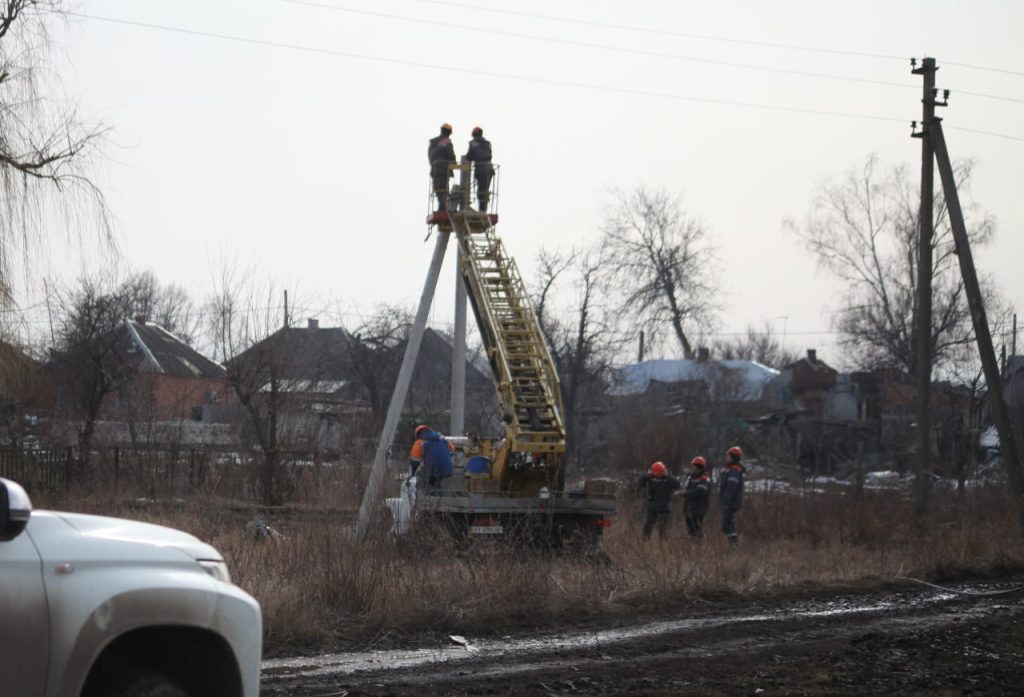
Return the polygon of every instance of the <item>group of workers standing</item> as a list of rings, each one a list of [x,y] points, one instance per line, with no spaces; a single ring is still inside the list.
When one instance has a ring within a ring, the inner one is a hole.
[[[443,123],[440,129],[440,134],[429,140],[428,151],[433,190],[437,200],[437,212],[449,211],[449,179],[453,177],[454,173],[450,165],[457,163],[454,148],[451,141],[453,129],[449,123]],[[490,196],[490,185],[494,172],[491,144],[483,135],[483,130],[478,126],[471,131],[472,139],[463,160],[472,164],[477,191],[478,210],[486,213]]]
[[[681,494],[684,498],[683,511],[688,532],[691,537],[701,537],[703,533],[703,522],[708,512],[711,495],[711,482],[705,457],[697,456],[691,460],[691,470],[684,485],[680,480],[670,475],[666,466],[661,462],[654,462],[641,481],[645,496],[646,508],[643,529],[644,538],[649,539],[656,524],[660,539],[666,537],[672,500],[674,496]],[[726,452],[727,460],[725,469],[719,481],[718,495],[722,518],[722,530],[731,544],[737,544],[738,538],[735,516],[742,506],[745,468],[742,463],[742,450],[734,445]]]

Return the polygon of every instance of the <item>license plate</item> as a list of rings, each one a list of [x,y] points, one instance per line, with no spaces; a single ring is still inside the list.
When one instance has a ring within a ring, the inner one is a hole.
[[[503,525],[472,525],[469,530],[470,534],[480,534],[484,535],[503,534]]]

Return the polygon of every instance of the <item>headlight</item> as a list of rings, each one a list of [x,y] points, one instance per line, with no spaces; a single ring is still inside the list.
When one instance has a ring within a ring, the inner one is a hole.
[[[230,575],[227,566],[223,561],[207,560],[199,560],[199,563],[208,574],[214,578],[225,583],[231,583]]]

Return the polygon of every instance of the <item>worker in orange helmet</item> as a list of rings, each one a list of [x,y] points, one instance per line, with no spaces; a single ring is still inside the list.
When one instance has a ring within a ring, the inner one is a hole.
[[[418,425],[414,432],[414,442],[409,453],[411,476],[417,476],[416,489],[425,489],[432,493],[440,492],[442,486],[442,481],[453,474],[453,465],[451,455],[455,447],[441,434],[432,430],[426,425]]]
[[[669,474],[666,466],[659,461],[652,464],[649,470],[640,481],[644,487],[646,508],[643,529],[643,539],[649,539],[656,522],[658,527],[659,539],[666,538],[672,495],[680,488],[681,484],[679,480]]]
[[[478,126],[472,130],[472,139],[469,144],[464,160],[473,163],[473,174],[477,187],[477,196],[479,211],[486,213],[490,196],[490,183],[494,173],[494,168],[492,164],[492,149],[490,141],[484,138],[482,129]]]
[[[745,468],[741,462],[743,454],[739,446],[733,446],[726,452],[727,458],[726,469],[721,478],[719,492],[719,501],[722,513],[722,531],[727,537],[731,545],[737,544],[739,535],[735,522],[735,516],[742,506],[743,497]]]
[[[450,139],[453,129],[449,123],[443,123],[440,128],[440,134],[429,140],[428,149],[428,160],[430,164],[433,188],[437,201],[438,211],[447,211],[449,187],[449,179],[454,175],[448,164],[456,162],[454,148]]]
[[[702,537],[703,531],[703,521],[708,511],[711,485],[707,470],[706,459],[700,456],[696,456],[691,461],[692,469],[687,480],[683,494],[684,498],[684,515],[689,535],[696,538]]]

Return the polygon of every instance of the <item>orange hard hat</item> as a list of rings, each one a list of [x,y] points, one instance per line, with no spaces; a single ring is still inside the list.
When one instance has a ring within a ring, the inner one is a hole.
[[[696,467],[705,468],[707,465],[706,460],[701,456],[695,456],[691,461],[691,465]]]
[[[733,446],[728,449],[727,455],[735,460],[739,460],[743,454],[741,449],[737,446]]]
[[[662,462],[658,461],[653,463],[650,468],[650,474],[653,476],[662,476],[667,474],[667,468]]]
[[[415,428],[414,434],[417,438],[422,432],[430,430],[428,425],[420,425]]]

